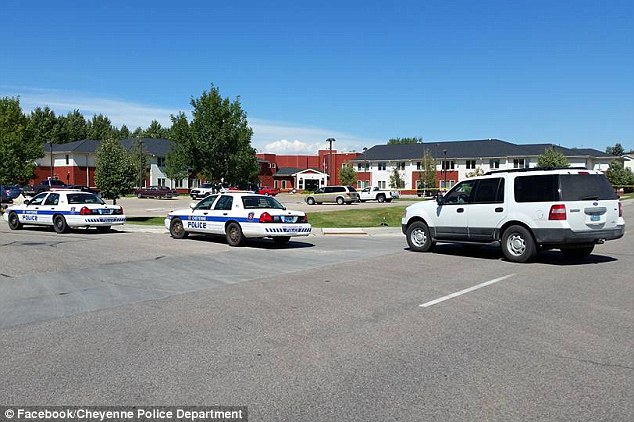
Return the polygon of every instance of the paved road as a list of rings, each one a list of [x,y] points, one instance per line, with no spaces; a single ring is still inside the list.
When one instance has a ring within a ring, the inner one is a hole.
[[[253,420],[299,421],[366,420],[591,420],[628,421],[634,419],[634,290],[632,282],[634,235],[598,247],[587,261],[570,260],[555,252],[545,253],[532,265],[508,263],[495,248],[468,249],[450,245],[440,246],[435,253],[418,254],[408,251],[402,234],[345,237],[313,236],[280,249],[263,240],[244,248],[231,248],[222,241],[199,238],[177,241],[163,234],[122,232],[106,234],[79,232],[63,235],[39,229],[11,232],[0,224],[0,403],[7,404],[247,405]],[[491,283],[450,299],[446,296],[486,283]],[[634,206],[626,204],[626,218],[634,222]],[[443,297],[447,300],[420,307]]]

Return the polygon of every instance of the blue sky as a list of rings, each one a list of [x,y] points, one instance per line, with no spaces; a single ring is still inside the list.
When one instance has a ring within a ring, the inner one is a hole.
[[[24,112],[46,104],[59,114],[78,108],[88,117],[103,112],[118,126],[147,127],[153,118],[168,127],[170,114],[192,111],[189,101],[214,84],[224,97],[239,97],[254,130],[253,147],[266,152],[311,153],[326,145],[325,138],[334,137],[337,150],[360,150],[396,137],[422,137],[426,142],[496,138],[518,143],[553,143],[571,147],[603,149],[618,142],[628,149],[634,149],[634,4],[631,0],[483,1],[260,1],[112,1],[96,2],[3,0],[0,15],[0,97],[19,95]]]

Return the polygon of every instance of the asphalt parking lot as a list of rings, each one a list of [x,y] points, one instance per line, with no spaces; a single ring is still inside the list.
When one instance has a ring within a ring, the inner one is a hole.
[[[388,231],[362,236],[310,236],[280,249],[264,239],[243,248],[231,248],[221,239],[194,236],[180,242],[163,233],[146,233],[121,230],[106,234],[79,230],[63,236],[42,228],[10,231],[3,220],[0,224],[0,371],[0,403],[11,405],[209,405],[248,405],[251,420],[315,421],[352,420],[593,420],[628,421],[634,419],[634,291],[633,282],[634,236],[628,231],[623,239],[598,246],[587,260],[568,259],[556,251],[544,253],[532,264],[515,264],[502,260],[499,249],[440,245],[433,254],[410,253],[403,235]],[[634,221],[634,207],[631,200],[625,204],[626,221]]]

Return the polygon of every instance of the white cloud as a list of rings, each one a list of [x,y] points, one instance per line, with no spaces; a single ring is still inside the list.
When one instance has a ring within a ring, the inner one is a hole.
[[[183,111],[189,115],[189,105],[185,104],[182,109],[171,109],[104,97],[97,95],[60,90],[0,86],[0,96],[19,97],[23,112],[30,113],[34,108],[48,106],[58,115],[67,113],[77,109],[87,118],[100,114],[107,116],[116,127],[125,124],[131,131],[138,127],[147,128],[152,120],[156,120],[164,127],[171,127],[170,115]],[[305,126],[290,123],[269,121],[250,117],[248,121],[254,132],[252,144],[259,152],[286,154],[314,154],[320,149],[328,149],[327,138],[334,138],[333,148],[340,152],[361,151],[365,147],[370,147],[383,141],[361,138],[351,134],[328,129]]]

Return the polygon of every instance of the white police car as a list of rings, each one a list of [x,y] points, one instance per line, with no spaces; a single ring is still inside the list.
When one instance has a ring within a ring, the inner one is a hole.
[[[311,226],[308,222],[307,217],[304,212],[287,210],[282,204],[273,197],[242,191],[229,191],[224,193],[210,195],[197,203],[192,203],[189,209],[176,210],[169,213],[165,220],[165,227],[169,230],[172,237],[178,239],[184,238],[190,233],[224,235],[231,246],[242,246],[247,238],[271,238],[275,243],[286,244],[291,237],[308,236],[311,231]]]
[[[108,205],[101,198],[94,194],[76,189],[54,189],[38,194],[21,205],[14,205],[7,208],[3,217],[8,223],[11,230],[21,229],[24,225],[37,225],[52,226],[57,233],[63,233],[72,228],[85,227],[94,227],[101,232],[108,232],[113,225],[123,225],[126,220],[122,207],[115,205]]]

